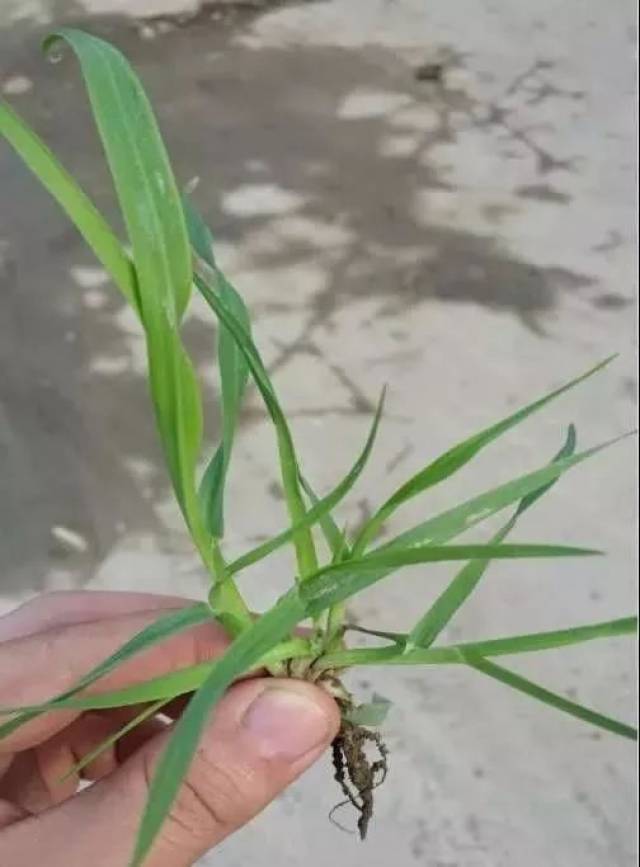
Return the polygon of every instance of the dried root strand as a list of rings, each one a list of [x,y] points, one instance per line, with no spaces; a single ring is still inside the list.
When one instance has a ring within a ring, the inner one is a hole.
[[[355,725],[343,719],[340,730],[332,745],[334,777],[346,799],[336,805],[330,813],[330,820],[342,827],[333,818],[333,814],[343,806],[350,803],[359,813],[357,827],[361,840],[365,839],[372,816],[374,803],[373,791],[384,782],[388,771],[388,749],[377,732],[373,732],[361,726]],[[374,744],[378,753],[378,758],[372,762],[367,758],[365,747],[367,743]]]

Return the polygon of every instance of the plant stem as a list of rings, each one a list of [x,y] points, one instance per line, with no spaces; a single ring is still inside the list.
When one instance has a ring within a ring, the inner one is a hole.
[[[213,585],[208,596],[208,603],[226,630],[234,637],[252,625],[253,619],[249,610],[243,598],[227,568],[218,539],[212,536],[210,546],[210,556],[204,559],[213,580]]]
[[[326,631],[322,649],[326,652],[341,649],[333,645],[339,644],[336,640],[342,641],[343,627],[346,614],[346,604],[343,602],[339,602],[329,608],[327,614]],[[351,555],[349,549],[347,533],[347,526],[345,525],[343,530],[338,532],[340,535],[340,541],[333,549],[332,565],[343,561],[350,558]]]
[[[339,603],[330,608],[328,612],[326,632],[324,644],[324,649],[329,653],[333,648],[337,638],[341,641],[346,610],[344,603]]]

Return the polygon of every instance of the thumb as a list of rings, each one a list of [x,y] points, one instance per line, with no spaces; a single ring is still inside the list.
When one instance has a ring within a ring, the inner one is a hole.
[[[234,831],[244,825],[315,760],[331,742],[339,726],[339,712],[333,700],[319,688],[300,680],[256,679],[234,685],[217,706],[178,795],[144,867],[186,867]],[[49,852],[48,867],[127,867],[157,760],[166,744],[170,733],[158,734],[111,775],[55,809],[11,826],[0,839],[0,852],[9,857],[7,863],[38,863],[43,851]]]

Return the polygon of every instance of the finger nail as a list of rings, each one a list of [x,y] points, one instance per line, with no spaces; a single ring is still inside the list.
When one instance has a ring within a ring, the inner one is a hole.
[[[300,758],[327,739],[330,733],[330,722],[324,709],[312,696],[296,689],[283,687],[274,687],[266,689],[256,697],[247,710],[243,719],[243,726],[250,734],[260,755],[266,759],[280,758],[291,760]]]

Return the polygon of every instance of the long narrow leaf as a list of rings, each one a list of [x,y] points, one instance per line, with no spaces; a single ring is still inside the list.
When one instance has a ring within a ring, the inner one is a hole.
[[[212,669],[214,660],[173,671],[157,677],[119,689],[81,696],[73,696],[69,698],[61,698],[40,704],[22,707],[0,709],[0,714],[19,713],[44,713],[61,709],[92,710],[126,707],[164,699],[169,700],[193,692],[201,686]]]
[[[410,655],[405,655],[395,647],[361,649],[334,653],[323,658],[322,665],[328,667],[349,665],[430,664],[441,664],[454,663],[467,665],[527,695],[555,708],[613,733],[635,740],[637,739],[637,732],[633,727],[599,713],[567,699],[475,653],[471,644],[464,647],[417,649]],[[592,635],[580,640],[601,636]]]
[[[614,637],[636,633],[638,624],[637,616],[619,619],[563,629],[436,647],[414,649],[411,653],[404,653],[404,646],[408,637],[407,633],[390,633],[358,627],[348,628],[392,641],[394,646],[349,649],[327,654],[318,664],[323,668],[338,668],[362,665],[432,665],[465,663],[467,653],[487,657],[535,652],[558,648],[598,639]]]
[[[140,313],[140,304],[135,272],[132,263],[107,223],[74,179],[70,176],[43,142],[6,104],[2,103],[0,107],[0,130],[28,166],[66,212],[134,308]],[[68,40],[72,37],[86,46],[91,39],[91,47],[102,46],[126,63],[116,51],[102,42],[77,31],[65,30],[58,34]],[[187,380],[192,379],[188,361],[181,361],[182,375]],[[172,477],[176,485],[176,465],[178,461],[172,460]],[[129,78],[134,78],[129,69]],[[163,178],[159,175],[160,182],[164,183]],[[186,284],[188,290],[190,280]]]
[[[217,268],[213,248],[213,237],[211,231],[196,207],[189,192],[182,190],[182,203],[189,241],[195,253],[213,269]]]
[[[515,636],[484,641],[469,642],[458,645],[458,649],[464,652],[468,650],[475,655],[488,656],[505,655],[544,650],[566,646],[602,638],[637,633],[638,617],[627,617],[613,620],[564,629]]]
[[[239,413],[248,378],[248,367],[241,351],[229,331],[221,324],[218,336],[218,361],[221,381],[222,403],[222,441],[207,466],[199,488],[199,497],[206,526],[213,537],[222,538],[224,531],[224,490]],[[213,240],[210,230],[187,195],[183,195],[183,203],[190,242],[196,253],[215,271],[216,265],[213,253]],[[248,310],[241,296],[218,270],[217,275],[217,286],[220,297],[250,336],[250,319]]]
[[[245,360],[232,337],[226,328],[220,327],[218,338],[218,359],[221,381],[222,403],[222,424],[223,430],[222,441],[205,471],[199,490],[199,496],[205,521],[209,530],[214,537],[221,538],[224,532],[224,488],[232,451],[233,442],[241,406],[248,378],[248,368]],[[249,315],[243,301],[226,280],[220,278],[219,285],[220,295],[249,335],[250,327]]]
[[[206,301],[219,319],[221,326],[225,327],[232,336],[243,355],[264,401],[275,427],[279,453],[281,473],[290,519],[295,526],[304,520],[306,512],[299,484],[300,470],[290,429],[281,408],[261,357],[255,345],[240,322],[214,288],[206,267],[199,266],[194,276],[196,285]],[[304,527],[295,531],[293,538],[298,563],[299,581],[316,571],[317,563],[313,539],[309,528]]]
[[[557,483],[557,478],[550,481],[536,490],[523,497],[516,510],[515,518],[518,518],[551,489]],[[552,459],[551,465],[566,458],[572,457],[575,453],[577,438],[575,426],[571,423],[568,428],[566,438],[564,444]]]
[[[138,867],[142,864],[167,816],[191,763],[204,728],[214,706],[234,679],[243,673],[253,665],[304,617],[304,609],[294,588],[248,630],[237,637],[225,655],[218,661],[205,682],[195,695],[176,725],[170,741],[159,762],[152,780],[147,801],[137,837],[131,867]]]
[[[352,560],[322,569],[300,587],[300,594],[306,605],[308,616],[315,616],[323,610],[356,594],[385,577],[389,572],[408,565],[478,559],[514,559],[547,558],[596,555],[601,552],[590,549],[558,545],[521,544],[508,545],[477,545],[441,546],[431,545],[395,550],[371,555],[359,560]]]
[[[222,441],[209,461],[198,488],[198,496],[203,524],[212,538],[212,558],[218,579],[210,593],[210,603],[214,607],[228,611],[227,620],[234,619],[236,624],[227,624],[230,634],[234,635],[251,625],[251,616],[224,561],[218,542],[224,533],[224,492],[237,420],[247,381],[248,369],[242,355],[226,330],[221,327],[218,339],[218,357],[222,388],[222,402],[223,430]],[[214,269],[213,239],[209,229],[186,193],[183,193],[183,205],[189,238],[195,253]],[[246,330],[250,332],[249,314],[239,294],[223,280],[224,285],[220,285],[219,290]]]
[[[74,28],[59,28],[45,41],[47,49],[62,40],[69,44],[79,60],[95,120],[111,171],[133,251],[133,255],[140,282],[140,298],[143,316],[152,322],[157,318],[159,304],[167,317],[179,321],[188,303],[191,286],[191,258],[181,199],[152,109],[136,75],[123,55],[111,44]]]
[[[604,368],[616,356],[610,356],[581,375],[500,421],[467,439],[450,449],[410,479],[397,490],[372,517],[362,530],[354,546],[355,554],[361,553],[372,539],[384,521],[403,503],[446,479],[467,463],[483,449],[504,433],[518,424],[553,400]]]
[[[466,564],[412,629],[405,646],[405,652],[408,653],[416,647],[429,647],[476,588],[488,567],[490,560],[475,560]],[[514,515],[494,536],[489,542],[493,545],[500,544],[516,525],[517,519],[556,483],[557,478],[521,499]],[[556,462],[572,455],[575,451],[576,437],[574,425],[570,425],[565,442],[550,463]]]
[[[351,555],[346,525],[343,531],[339,529],[330,512],[319,518],[320,527],[331,554],[331,565],[348,560]],[[325,650],[331,649],[335,643],[341,641],[346,612],[344,603],[338,603],[327,610],[325,622],[321,624],[321,631],[323,635],[322,644]],[[301,482],[303,489],[313,504],[317,506],[320,501],[307,481],[301,477]]]
[[[46,40],[48,47],[62,39],[71,46],[79,60],[96,123],[109,165],[131,245],[137,278],[138,302],[147,341],[150,383],[161,441],[178,501],[198,548],[208,563],[208,547],[200,517],[195,488],[195,472],[202,432],[200,396],[193,368],[180,340],[179,324],[188,303],[192,280],[191,255],[180,196],[152,110],[138,79],[121,53],[108,43],[77,30],[63,27]]]
[[[299,531],[327,518],[331,509],[335,507],[352,488],[361,474],[367,462],[374,444],[384,404],[385,391],[383,389],[366,442],[360,454],[347,474],[331,492],[312,506],[306,513],[303,519],[284,531],[248,552],[229,565],[229,570],[232,574],[265,557],[272,553],[291,539]],[[333,523],[329,528],[331,543],[337,542],[333,534],[334,528],[341,537],[339,529]],[[301,484],[305,484],[301,477]]]
[[[69,217],[101,263],[112,277],[129,303],[138,311],[138,305],[135,272],[132,264],[109,225],[76,181],[65,169],[46,145],[36,134],[4,101],[0,101],[0,132]]]
[[[39,707],[49,708],[74,696],[141,652],[189,628],[211,620],[214,615],[206,604],[199,603],[164,615],[135,635],[110,656],[92,669],[76,683],[73,687],[34,709],[30,709],[0,726],[0,739],[7,736],[43,711]],[[7,709],[0,709],[0,713],[7,713]]]
[[[347,559],[349,552],[349,548],[346,535],[338,526],[332,516],[331,511],[328,511],[318,519],[318,522],[325,540],[335,562],[339,559]],[[307,480],[302,476],[300,482],[303,490],[309,499],[313,507],[317,507],[321,501]]]
[[[409,635],[405,647],[405,653],[409,653],[417,647],[429,648],[454,615],[472,594],[485,573],[491,560],[487,558],[468,561],[416,624]],[[499,545],[515,525],[515,518],[511,518],[490,540],[489,546]]]
[[[320,668],[339,668],[362,665],[420,665],[463,664],[467,653],[488,657],[544,651],[590,641],[636,633],[638,625],[637,617],[628,617],[563,629],[434,647],[428,649],[418,648],[406,655],[402,651],[408,636],[404,633],[392,633],[352,626],[348,629],[374,635],[394,642],[394,646],[378,648],[358,648],[338,651],[326,654],[315,664]],[[215,662],[208,662],[169,673],[123,689],[88,696],[57,700],[40,705],[24,708],[1,708],[0,714],[28,711],[44,712],[53,709],[70,708],[86,710],[125,706],[174,698],[197,690],[211,672]],[[293,657],[301,658],[310,651],[302,639],[291,639],[276,646],[262,657],[258,665],[265,666]]]
[[[536,491],[556,479],[569,469],[584,461],[623,439],[626,434],[572,456],[560,459],[553,463],[487,491],[408,530],[376,549],[374,553],[416,545],[444,543],[507,507],[518,502],[529,494]]]
[[[466,660],[466,664],[478,671],[501,682],[510,687],[557,709],[587,722],[602,729],[633,740],[637,740],[637,730],[631,726],[592,710],[582,705],[567,699],[519,675],[480,656],[468,654]]]

